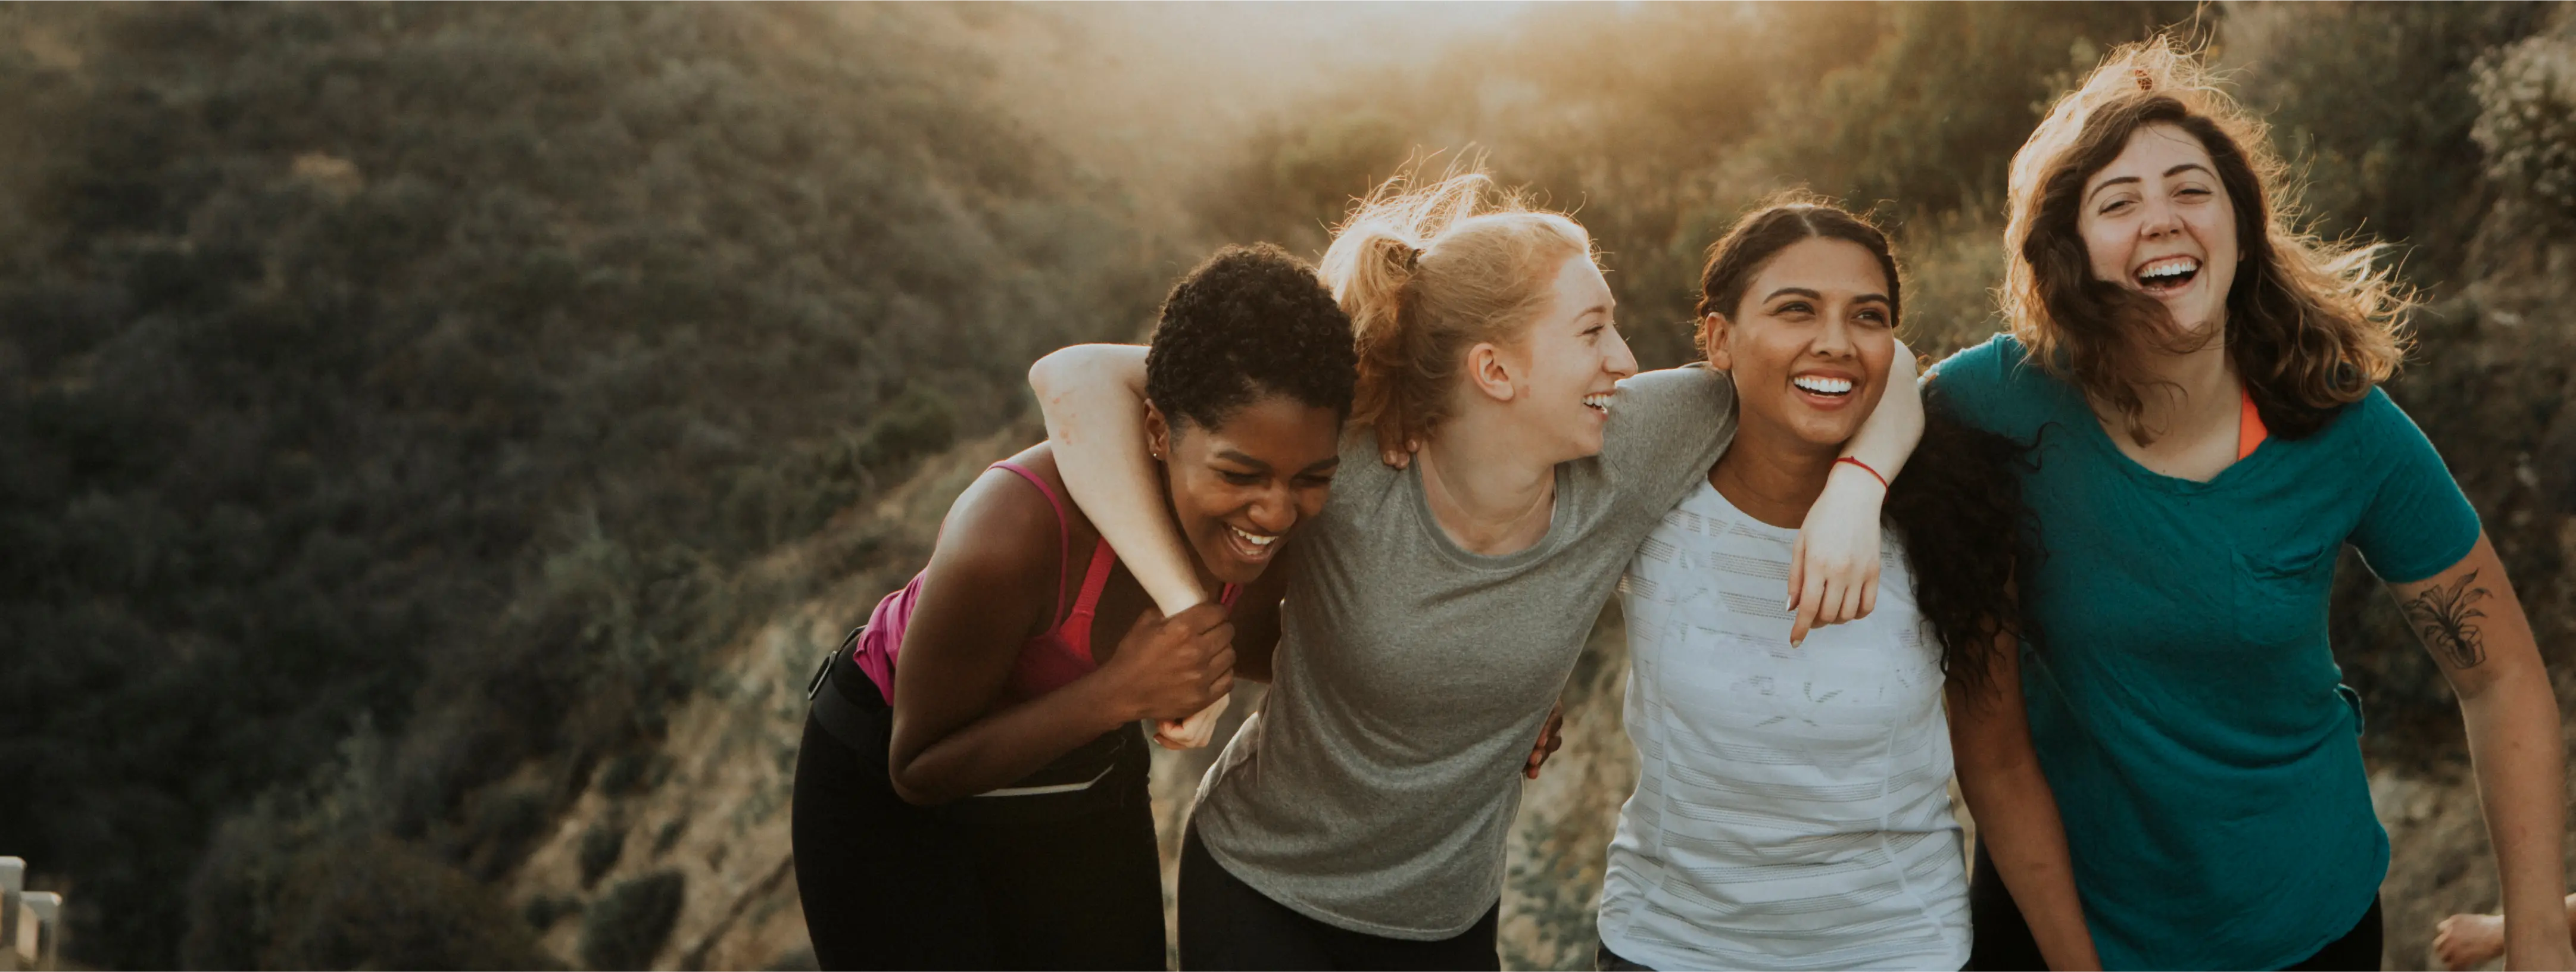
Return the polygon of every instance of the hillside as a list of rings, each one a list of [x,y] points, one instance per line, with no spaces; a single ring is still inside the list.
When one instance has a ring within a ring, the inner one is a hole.
[[[792,968],[811,963],[786,852],[787,796],[806,678],[819,653],[922,562],[947,502],[977,469],[1036,438],[1020,373],[1047,348],[1136,335],[1172,274],[1217,242],[1271,239],[1311,253],[1348,198],[1422,153],[1473,153],[1594,229],[1641,360],[1677,364],[1700,251],[1745,204],[1794,185],[1877,206],[1908,264],[1908,340],[1936,354],[1991,333],[2003,164],[2047,100],[2110,46],[2176,24],[2205,40],[2305,176],[2302,197],[2321,232],[2377,237],[2426,302],[2396,396],[2440,447],[2501,548],[2551,661],[2563,709],[2576,710],[2576,187],[2576,20],[2546,4],[2124,5],[1586,5],[1454,18],[1433,8],[1180,8],[1187,16],[1037,5],[0,6],[0,177],[0,607],[0,845],[74,902],[66,956],[95,966]],[[2423,967],[2434,918],[2497,903],[2455,705],[2386,597],[2348,557],[2333,602],[2336,654],[2367,705],[2373,792],[2397,848],[2386,895],[2389,967]],[[1503,909],[1507,966],[1588,968],[1602,850],[1635,771],[1617,716],[1627,660],[1611,608],[1568,686],[1568,746],[1526,792]],[[1209,753],[1157,754],[1155,791],[1167,843]]]

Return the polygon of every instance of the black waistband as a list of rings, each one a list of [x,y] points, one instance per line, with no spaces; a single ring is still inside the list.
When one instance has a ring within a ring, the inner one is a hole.
[[[1143,799],[1151,759],[1138,726],[1130,724],[1100,735],[992,794],[968,800],[973,803],[1037,801],[1042,803],[1123,804]],[[873,679],[857,665],[853,653],[864,626],[849,633],[808,683],[811,716],[831,737],[860,754],[868,767],[885,770],[891,737],[891,707]]]

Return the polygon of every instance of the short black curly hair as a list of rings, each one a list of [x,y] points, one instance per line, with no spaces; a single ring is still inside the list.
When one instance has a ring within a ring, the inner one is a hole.
[[[1163,304],[1147,358],[1147,398],[1170,420],[1212,430],[1259,396],[1279,393],[1347,419],[1353,401],[1356,361],[1351,320],[1310,266],[1275,245],[1225,246],[1175,284]]]

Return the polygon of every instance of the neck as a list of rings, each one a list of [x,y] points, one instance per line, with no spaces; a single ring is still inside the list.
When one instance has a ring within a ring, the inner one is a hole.
[[[1489,412],[1473,412],[1453,418],[1425,443],[1417,457],[1431,511],[1454,542],[1475,553],[1498,554],[1525,548],[1544,535],[1551,518],[1555,461],[1525,447],[1513,428]]]
[[[1157,475],[1165,503],[1166,516],[1170,519],[1175,535],[1181,538],[1188,555],[1188,562],[1194,579],[1207,599],[1215,600],[1225,585],[1206,565],[1204,558],[1188,538],[1188,533],[1183,527],[1171,494],[1169,470],[1162,463],[1157,462]]]
[[[2240,407],[2240,385],[2223,335],[2191,353],[2175,354],[2149,350],[2144,362],[2150,384],[2139,390],[2143,408],[2140,417],[2146,428],[2163,438],[2182,437],[2213,423],[2231,422]]]
[[[1731,504],[1755,519],[1774,527],[1798,528],[1826,484],[1839,451],[1839,445],[1817,446],[1766,423],[1740,422],[1737,438],[1708,474],[1709,481]]]

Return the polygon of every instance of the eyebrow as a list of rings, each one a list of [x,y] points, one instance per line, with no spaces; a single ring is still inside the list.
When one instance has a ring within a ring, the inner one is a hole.
[[[1265,471],[1271,468],[1268,464],[1236,449],[1228,448],[1217,452],[1216,457],[1241,463]],[[1312,472],[1337,467],[1341,459],[1336,455],[1318,461],[1305,468],[1304,472]]]
[[[2088,199],[2105,189],[2117,185],[2144,182],[2139,176],[2125,176],[2107,180],[2097,186],[2087,195]],[[2163,177],[2169,178],[2186,171],[2197,170],[2216,177],[2208,168],[2195,162],[2185,162],[2172,167],[2163,173]]]
[[[1800,287],[1783,287],[1762,299],[1765,303],[1785,295],[1800,296],[1813,300],[1823,300],[1822,295],[1817,291]],[[1872,301],[1883,303],[1893,303],[1886,295],[1875,293],[1863,293],[1852,298],[1853,303]]]

